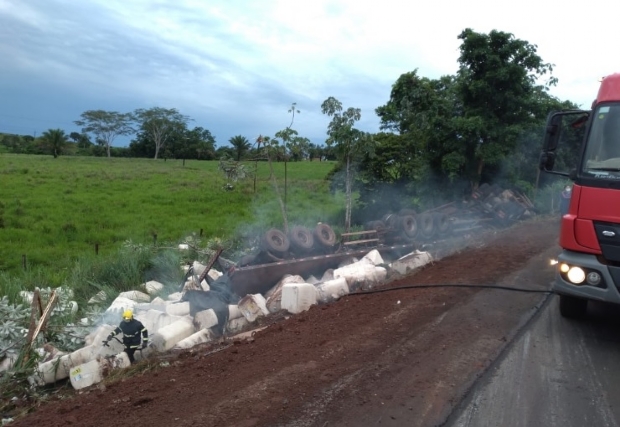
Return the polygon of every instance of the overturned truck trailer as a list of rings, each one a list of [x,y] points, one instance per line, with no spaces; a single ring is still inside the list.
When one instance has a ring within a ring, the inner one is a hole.
[[[363,231],[341,234],[340,240],[328,224],[320,223],[312,230],[302,226],[293,226],[287,234],[275,228],[268,231],[261,238],[260,249],[256,254],[248,255],[240,259],[230,277],[232,290],[241,296],[251,293],[263,293],[270,289],[286,274],[303,276],[322,275],[325,270],[336,267],[347,258],[362,257],[375,248],[384,258],[393,260],[429,243],[446,240],[474,231],[503,228],[518,220],[535,215],[534,206],[525,194],[515,189],[504,189],[496,185],[482,184],[470,197],[419,213],[411,209],[403,209],[397,213],[386,213],[379,219],[367,222]]]
[[[373,249],[378,250],[380,254],[388,259],[394,259],[404,255],[415,249],[415,243],[403,233],[404,238],[398,239],[393,236],[390,240],[385,240],[385,233],[375,229],[343,234],[338,242],[335,232],[328,224],[318,223],[314,230],[299,226],[293,227],[288,234],[276,229],[268,230],[262,237],[259,252],[242,258],[230,273],[230,284],[233,291],[240,296],[257,293],[263,293],[275,286],[280,279],[287,274],[307,277],[311,275],[321,276],[327,269],[336,268],[344,261],[351,258],[361,258]]]

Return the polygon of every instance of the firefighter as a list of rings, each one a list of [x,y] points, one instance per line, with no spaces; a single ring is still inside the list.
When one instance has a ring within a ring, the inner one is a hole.
[[[146,348],[148,341],[148,331],[141,322],[133,317],[133,313],[130,309],[123,312],[123,319],[119,325],[115,328],[103,342],[103,344],[107,346],[109,341],[116,335],[122,332],[123,334],[123,339],[122,341],[125,347],[124,351],[127,355],[131,363],[134,364],[135,362],[134,354],[136,350]]]

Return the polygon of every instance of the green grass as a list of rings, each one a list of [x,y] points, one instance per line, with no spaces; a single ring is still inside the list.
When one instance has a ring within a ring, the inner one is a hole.
[[[253,177],[234,183],[233,191],[225,191],[226,178],[218,168],[219,162],[167,160],[78,157],[64,157],[0,154],[0,272],[6,277],[35,271],[50,286],[61,286],[77,261],[98,257],[113,256],[126,241],[150,245],[172,245],[182,242],[189,235],[200,236],[204,239],[220,238],[242,245],[244,240],[271,227],[283,228],[280,206],[271,183],[268,162],[257,163],[256,192]],[[286,207],[289,223],[312,226],[318,221],[332,223],[343,222],[344,197],[329,194],[326,176],[335,164],[331,162],[288,162],[272,164],[283,199],[286,191]],[[246,162],[247,169],[254,172],[255,162]]]

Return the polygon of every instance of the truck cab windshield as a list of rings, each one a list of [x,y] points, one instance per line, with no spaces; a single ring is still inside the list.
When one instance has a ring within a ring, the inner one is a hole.
[[[620,175],[620,103],[602,105],[597,107],[592,116],[592,125],[588,139],[583,164],[583,172],[596,175],[605,174]]]

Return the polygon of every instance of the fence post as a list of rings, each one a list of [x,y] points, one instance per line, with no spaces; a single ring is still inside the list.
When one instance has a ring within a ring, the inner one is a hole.
[[[22,261],[23,269],[26,270],[27,270],[27,258],[25,254],[23,254],[22,257]]]

